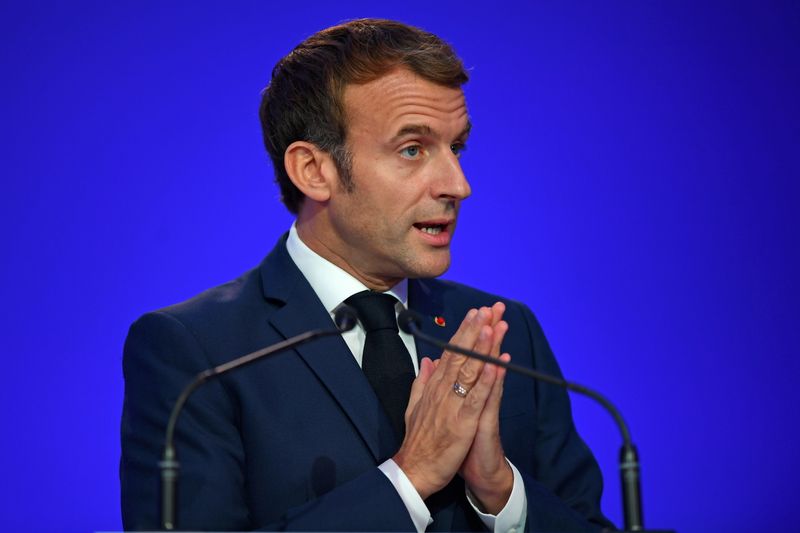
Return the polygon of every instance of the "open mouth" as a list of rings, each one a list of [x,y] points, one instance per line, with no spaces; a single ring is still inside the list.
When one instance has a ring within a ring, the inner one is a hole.
[[[438,235],[447,228],[447,224],[439,224],[421,223],[419,224],[414,224],[414,227],[423,232],[432,235]]]

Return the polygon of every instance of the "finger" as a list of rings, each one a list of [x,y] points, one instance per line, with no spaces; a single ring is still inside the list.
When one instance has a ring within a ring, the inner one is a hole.
[[[471,358],[460,367],[457,374],[456,381],[468,389],[473,387],[480,377],[480,374],[485,364],[483,361]],[[493,331],[490,326],[484,325],[480,331],[478,339],[473,348],[475,352],[483,354],[488,354],[493,342]]]
[[[437,359],[434,368],[434,372],[431,378],[431,385],[435,386],[444,379],[444,375],[446,371],[448,363],[458,366],[462,363],[452,352],[445,350],[439,359]],[[451,339],[449,343],[456,343],[459,338],[463,338],[467,335],[467,331],[471,328],[475,327],[473,323],[478,314],[478,310],[473,308],[467,312],[458,329]],[[449,376],[447,379],[450,380]]]
[[[429,357],[423,357],[420,361],[420,369],[419,374],[412,384],[408,406],[406,412],[406,418],[410,412],[411,412],[422,396],[425,387],[434,371],[435,365]]]
[[[420,363],[420,371],[417,380],[421,381],[421,386],[424,386],[429,380],[436,366],[434,362],[428,357],[423,357]]]
[[[452,337],[450,343],[469,349],[473,348],[482,326],[491,320],[491,315],[489,309],[484,307],[470,311],[459,329]],[[451,353],[449,357],[463,360],[465,356],[455,353]]]
[[[503,380],[503,382],[508,371],[507,368],[498,367],[498,379]],[[501,361],[506,363],[510,363],[511,359],[511,355],[509,353],[505,353],[500,356]]]
[[[475,326],[473,324],[475,318],[478,314],[478,309],[472,308],[467,312],[458,329],[449,342],[453,344],[457,344],[463,338],[467,335],[467,330]],[[453,357],[452,352],[445,351],[442,355],[441,359],[446,361],[449,358]]]
[[[482,334],[487,336],[487,333],[483,333],[483,328],[491,323],[492,311],[487,307],[481,307],[461,336],[454,335],[452,343],[464,348],[482,353],[488,353],[491,347],[491,328],[489,328],[488,337],[484,336],[482,341],[479,340]],[[476,382],[483,366],[483,362],[466,356],[450,356],[447,361],[447,366],[443,374],[443,379],[452,382],[458,379],[461,384],[469,388]],[[483,344],[478,346],[479,341]]]
[[[492,326],[494,326],[502,320],[503,315],[506,309],[505,304],[501,302],[496,302],[491,308],[493,315]]]
[[[493,343],[491,349],[490,355],[493,357],[499,357],[501,345],[507,332],[509,328],[507,322],[501,320],[494,326]]]
[[[492,384],[479,419],[478,428],[475,439],[472,445],[480,447],[497,442],[499,443],[500,409],[503,394],[504,382],[504,378],[507,374],[506,369],[495,365],[487,364],[487,367],[491,367],[495,369],[495,378]],[[499,357],[500,361],[507,363],[511,360],[510,355],[506,353]]]
[[[492,307],[492,326],[495,330],[495,341],[490,354],[494,357],[498,357],[500,353],[500,347],[504,337],[508,329],[508,324],[503,321],[502,318],[506,309],[505,303],[497,302]],[[503,326],[499,325],[501,324],[506,324]]]
[[[504,379],[507,373],[507,369],[501,367],[497,367],[497,374],[491,391],[487,400],[484,412],[488,414],[497,421],[499,418],[499,410],[501,403],[504,384]],[[499,360],[506,363],[510,362],[511,357],[508,353],[500,355]]]
[[[484,365],[477,381],[464,398],[460,411],[460,416],[470,418],[480,416],[484,408],[492,389],[497,376],[497,371],[495,365]]]

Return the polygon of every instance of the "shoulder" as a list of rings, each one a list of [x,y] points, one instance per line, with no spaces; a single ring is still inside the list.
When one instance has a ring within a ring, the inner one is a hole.
[[[184,301],[146,313],[136,322],[161,317],[199,328],[212,324],[218,325],[220,321],[235,320],[263,301],[260,279],[257,268],[250,270],[230,281],[204,291]]]
[[[419,286],[415,289],[425,297],[431,298],[440,302],[443,308],[461,308],[466,309],[492,305],[497,302],[503,302],[506,307],[506,319],[531,321],[536,322],[534,314],[526,304],[517,300],[488,292],[455,281],[440,279],[421,279],[413,281]]]
[[[154,323],[179,325],[199,337],[211,337],[225,334],[232,337],[238,333],[245,333],[254,326],[263,325],[265,317],[285,300],[284,296],[295,291],[300,275],[285,251],[285,234],[260,264],[232,280],[204,291],[186,300],[145,314],[133,325],[131,331],[142,325]]]
[[[257,320],[256,316],[263,318],[265,306],[258,269],[252,269],[235,279],[212,288],[184,301],[143,314],[130,327],[125,345],[125,359],[138,359],[145,353],[163,353],[167,357],[182,357],[186,353],[205,354],[203,358],[210,363],[226,352],[224,345],[230,343],[230,339],[245,338],[248,328]]]

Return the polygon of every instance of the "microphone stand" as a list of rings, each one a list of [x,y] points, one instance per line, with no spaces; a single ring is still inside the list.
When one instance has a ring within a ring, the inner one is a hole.
[[[582,385],[511,363],[507,363],[495,358],[445,342],[421,331],[419,326],[421,322],[418,314],[409,310],[403,310],[398,317],[399,327],[405,332],[446,350],[462,354],[544,382],[559,386],[591,398],[602,405],[610,413],[619,429],[623,440],[619,458],[619,466],[621,474],[625,531],[644,531],[641,501],[640,478],[640,468],[637,450],[632,441],[629,429],[618,409],[602,394]]]
[[[177,526],[177,484],[180,465],[178,461],[174,443],[174,433],[178,418],[189,396],[199,387],[211,379],[275,353],[298,346],[314,339],[340,334],[353,328],[357,322],[355,311],[348,306],[343,305],[336,310],[334,319],[337,329],[319,329],[306,332],[207,370],[200,372],[183,390],[174,405],[167,425],[164,449],[162,459],[158,464],[161,472],[161,525],[163,530],[175,530]]]

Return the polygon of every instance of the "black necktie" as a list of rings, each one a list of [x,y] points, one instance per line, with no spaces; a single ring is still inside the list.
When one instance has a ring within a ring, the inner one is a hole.
[[[408,402],[412,383],[415,377],[414,367],[410,355],[398,333],[395,309],[397,299],[390,295],[371,291],[363,291],[348,298],[345,302],[355,308],[366,333],[362,362],[362,369],[384,408],[400,441],[404,438],[405,430],[404,415]]]

